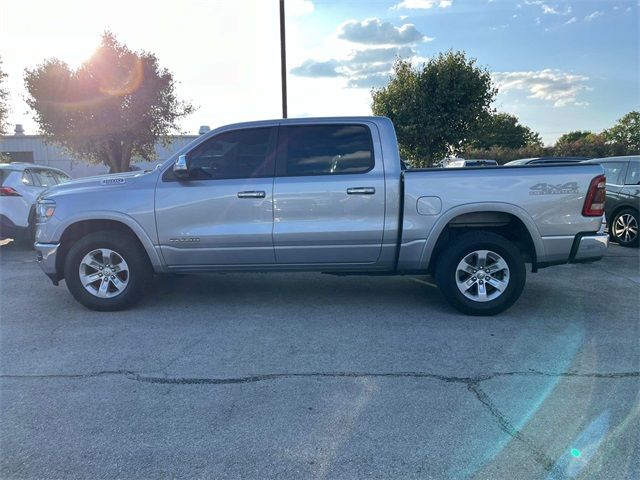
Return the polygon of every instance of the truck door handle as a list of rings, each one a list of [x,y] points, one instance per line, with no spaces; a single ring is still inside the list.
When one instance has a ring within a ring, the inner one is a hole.
[[[348,188],[347,190],[347,194],[352,195],[371,195],[375,194],[375,188],[373,187],[355,187],[353,188]]]
[[[237,193],[237,197],[240,198],[265,198],[267,192],[263,191],[243,191]]]

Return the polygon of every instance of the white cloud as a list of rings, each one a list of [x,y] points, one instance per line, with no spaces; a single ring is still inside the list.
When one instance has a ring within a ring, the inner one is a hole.
[[[443,8],[447,8],[452,6],[453,0],[403,0],[402,2],[393,6],[392,9],[430,9],[436,7]]]
[[[341,59],[333,58],[325,61],[307,60],[290,71],[293,75],[310,78],[323,78],[342,77],[348,80],[346,86],[354,88],[368,88],[382,86],[388,83],[395,59],[399,57],[410,60],[414,64],[424,63],[427,59],[418,56],[415,50],[407,46],[397,47],[371,48],[353,51],[347,56]]]
[[[564,23],[567,25],[572,24],[576,22],[577,21],[576,17],[572,17]]]
[[[589,15],[585,16],[584,19],[585,21],[590,22],[594,20],[599,17],[603,16],[605,14],[601,11],[595,11]]]
[[[570,15],[572,12],[572,7],[568,6],[562,10],[557,7],[558,6],[553,6],[543,2],[542,0],[525,0],[524,4],[532,6],[536,6],[540,8],[543,14],[550,15]],[[520,6],[518,4],[518,9]]]
[[[355,20],[349,20],[340,25],[338,29],[338,38],[356,43],[372,45],[401,45],[412,44],[422,41],[431,41],[433,38],[428,37],[417,30],[413,24],[405,24],[400,27],[396,27],[389,22],[381,20],[377,18],[371,18],[359,22]]]
[[[285,12],[289,15],[297,17],[309,14],[314,11],[314,5],[312,0],[288,0],[285,4]]]
[[[590,77],[573,74],[554,69],[547,69],[538,71],[502,72],[493,73],[493,78],[501,92],[518,91],[524,91],[529,93],[528,97],[545,101],[552,102],[554,107],[577,106],[589,105],[588,103],[579,99],[580,95],[586,91],[592,90],[586,84]]]

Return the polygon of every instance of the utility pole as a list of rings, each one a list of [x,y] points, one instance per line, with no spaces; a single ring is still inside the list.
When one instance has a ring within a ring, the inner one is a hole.
[[[286,64],[286,51],[285,28],[285,9],[284,0],[280,0],[280,28],[281,50],[281,73],[282,95],[282,114],[283,118],[287,118],[287,103]]]

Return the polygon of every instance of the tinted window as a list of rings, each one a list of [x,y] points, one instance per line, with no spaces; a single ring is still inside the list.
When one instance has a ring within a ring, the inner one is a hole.
[[[624,183],[628,185],[636,185],[640,184],[640,161],[630,161],[625,181]]]
[[[188,155],[189,167],[191,178],[200,179],[219,179],[265,177],[273,175],[273,160],[270,150],[272,135],[275,129],[271,128],[250,129],[238,130],[222,133],[213,137],[198,147]]]
[[[0,170],[0,185],[3,185],[5,181],[8,177],[13,171],[11,170],[4,169]]]
[[[601,164],[605,171],[606,179],[608,184],[619,184],[619,178],[624,166],[624,163],[610,162],[605,162]]]
[[[313,126],[295,126],[286,128],[287,135],[286,150],[286,175],[296,176],[304,175],[350,174],[364,173],[372,169],[374,165],[372,142],[368,127],[357,125],[315,125]]]

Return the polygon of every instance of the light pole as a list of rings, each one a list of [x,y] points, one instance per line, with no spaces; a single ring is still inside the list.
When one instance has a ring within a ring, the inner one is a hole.
[[[287,118],[287,95],[286,72],[286,51],[285,28],[285,9],[284,0],[280,0],[280,25],[281,55],[281,73],[282,95],[282,114],[283,118]]]

